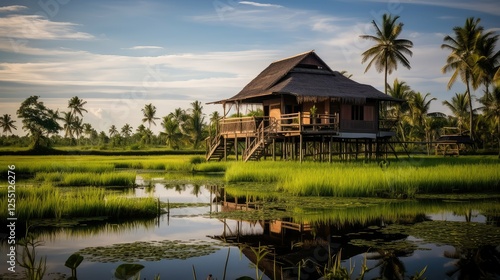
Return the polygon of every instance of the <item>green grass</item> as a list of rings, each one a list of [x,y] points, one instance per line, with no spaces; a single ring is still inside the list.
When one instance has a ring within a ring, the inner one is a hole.
[[[25,220],[41,218],[61,218],[106,216],[114,218],[127,218],[154,217],[157,213],[157,200],[154,198],[128,198],[112,194],[108,194],[105,189],[99,188],[88,187],[75,190],[60,189],[49,185],[43,185],[38,187],[17,187],[15,192],[16,196],[16,217],[20,220]],[[0,188],[0,207],[7,210],[7,188]],[[2,215],[7,214],[2,210]]]
[[[327,196],[350,197],[387,196],[413,196],[418,193],[438,193],[500,191],[500,162],[491,158],[477,157],[469,158],[422,158],[409,161],[399,161],[391,162],[388,166],[383,164],[355,162],[344,163],[288,162],[233,162],[226,171],[225,178],[227,182],[247,182],[270,183],[275,190],[301,196]]]
[[[118,169],[139,169],[168,171],[185,172],[193,172],[195,164],[190,162],[194,156],[179,155],[157,156],[92,156],[66,155],[64,156],[0,156],[0,177],[6,177],[7,171],[9,165],[15,165],[15,171],[17,175],[32,176],[39,172],[86,172],[101,173],[114,171]]]
[[[41,182],[52,183],[58,186],[116,186],[129,187],[134,186],[136,176],[135,172],[110,172],[100,173],[78,172],[70,173],[55,172],[51,173],[37,173],[34,180],[37,182]]]

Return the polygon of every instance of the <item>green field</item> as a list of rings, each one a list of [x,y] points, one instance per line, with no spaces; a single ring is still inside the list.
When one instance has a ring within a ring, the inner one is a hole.
[[[153,216],[158,213],[157,202],[154,198],[142,199],[127,198],[108,191],[105,187],[116,187],[129,188],[135,186],[135,179],[138,172],[147,176],[148,172],[153,172],[153,177],[163,176],[166,181],[185,181],[194,180],[193,174],[206,174],[216,172],[224,175],[220,181],[232,195],[268,195],[285,194],[290,197],[326,197],[408,198],[431,194],[451,194],[455,195],[500,193],[500,162],[495,156],[430,157],[421,157],[383,162],[335,162],[331,163],[278,161],[240,162],[233,161],[223,162],[205,162],[202,156],[184,155],[152,156],[77,156],[0,156],[0,168],[1,176],[0,189],[1,209],[7,209],[8,168],[14,166],[17,206],[19,217],[28,219],[46,217],[55,218],[81,216],[99,216],[122,217]],[[203,184],[204,179],[197,177],[196,182]]]

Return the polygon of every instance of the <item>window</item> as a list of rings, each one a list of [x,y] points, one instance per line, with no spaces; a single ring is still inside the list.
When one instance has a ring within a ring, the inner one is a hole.
[[[364,106],[354,105],[352,105],[351,112],[351,120],[364,120]]]

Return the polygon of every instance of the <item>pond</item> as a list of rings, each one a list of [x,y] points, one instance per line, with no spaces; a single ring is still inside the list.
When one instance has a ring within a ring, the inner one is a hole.
[[[394,279],[403,276],[407,278],[425,270],[426,279],[477,279],[481,277],[500,279],[500,210],[498,198],[482,198],[462,200],[448,199],[388,200],[374,199],[293,198],[276,195],[266,196],[230,192],[230,186],[215,185],[212,179],[174,182],[159,175],[156,179],[144,179],[138,175],[137,182],[141,187],[124,192],[130,196],[154,196],[168,204],[169,212],[153,219],[126,221],[110,221],[103,219],[89,219],[78,221],[65,221],[55,225],[53,221],[36,221],[29,228],[43,244],[36,248],[37,256],[47,256],[47,279],[62,279],[63,274],[70,276],[72,271],[63,265],[70,255],[77,252],[84,256],[84,260],[77,270],[78,279],[112,279],[116,267],[123,263],[138,263],[146,266],[140,273],[142,279],[153,279],[157,274],[163,279],[194,279],[193,272],[200,279],[205,279],[209,274],[218,279],[235,279],[242,276],[256,277],[255,263],[259,257],[259,274],[265,279],[297,279],[300,272],[301,279],[318,279],[328,266],[328,260],[335,255],[341,255],[341,266],[351,270],[354,279],[362,273],[363,262],[366,264],[365,280],[383,276]],[[6,270],[6,253],[0,256],[2,274]],[[7,251],[7,243],[2,241],[2,253]],[[5,279],[13,274],[3,274]]]

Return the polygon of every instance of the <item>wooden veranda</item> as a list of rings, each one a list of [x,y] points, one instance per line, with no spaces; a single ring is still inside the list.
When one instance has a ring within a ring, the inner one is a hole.
[[[349,123],[350,127],[355,125],[358,132],[377,130],[378,134],[352,133],[348,136],[341,132],[342,123],[339,121],[338,114],[318,114],[313,118],[308,114],[300,113],[284,114],[278,118],[270,117],[253,117],[225,118],[220,120],[215,133],[212,137],[207,138],[207,147],[206,160],[227,160],[229,155],[234,155],[236,160],[258,160],[262,157],[271,157],[275,160],[279,157],[284,160],[303,160],[307,157],[320,161],[332,161],[333,156],[337,156],[341,159],[357,158],[361,156],[368,159],[386,156],[390,152],[395,152],[389,140],[392,135],[391,130],[396,124],[396,120],[379,119],[378,123],[362,122],[355,124]]]

